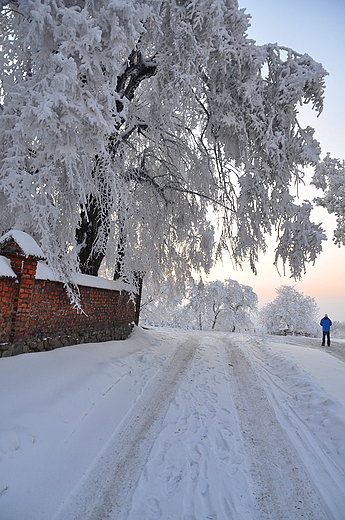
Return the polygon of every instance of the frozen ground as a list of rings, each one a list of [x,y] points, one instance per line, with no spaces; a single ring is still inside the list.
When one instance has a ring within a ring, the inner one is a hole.
[[[127,341],[68,347],[49,352],[0,359],[0,520],[156,520],[254,520],[345,519],[345,342],[334,341],[330,350],[321,349],[319,340],[304,338],[261,337],[211,332],[185,332],[165,329],[143,330],[138,328]]]

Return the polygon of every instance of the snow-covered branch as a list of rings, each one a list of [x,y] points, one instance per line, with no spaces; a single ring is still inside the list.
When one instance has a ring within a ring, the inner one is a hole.
[[[2,216],[0,232],[10,228],[24,229],[39,241],[50,263],[62,279],[73,282],[77,270],[96,275],[103,262],[108,272],[134,279],[134,273],[153,273],[158,281],[170,274],[177,278],[187,279],[193,270],[209,270],[216,256],[227,250],[236,265],[249,260],[254,271],[259,252],[265,250],[267,233],[278,233],[280,241],[276,252],[289,267],[293,276],[298,277],[321,250],[322,230],[311,222],[306,207],[298,208],[289,193],[290,185],[301,180],[301,169],[306,165],[318,166],[320,149],[311,128],[302,128],[298,120],[298,106],[308,102],[319,114],[322,109],[326,71],[308,55],[277,45],[258,46],[246,36],[250,18],[235,0],[189,2],[134,0],[127,2],[104,0],[68,2],[61,0],[17,0],[16,11],[2,10],[0,62],[3,73],[1,81],[0,191]],[[215,213],[222,225],[217,231],[211,215]]]

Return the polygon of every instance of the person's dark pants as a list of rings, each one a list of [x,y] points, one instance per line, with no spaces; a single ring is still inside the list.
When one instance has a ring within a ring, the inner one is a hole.
[[[327,331],[323,331],[322,346],[325,346],[325,340],[327,337],[327,346],[330,346],[330,331],[326,332]]]

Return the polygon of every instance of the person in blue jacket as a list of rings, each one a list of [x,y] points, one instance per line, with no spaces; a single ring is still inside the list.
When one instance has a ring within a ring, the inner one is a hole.
[[[332,326],[332,322],[326,313],[322,319],[321,318],[320,324],[322,327],[323,336],[322,341],[322,346],[325,346],[325,340],[327,337],[327,345],[329,348],[330,344],[330,327]]]

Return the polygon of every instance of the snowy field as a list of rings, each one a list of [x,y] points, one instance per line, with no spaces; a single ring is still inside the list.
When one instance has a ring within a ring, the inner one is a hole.
[[[345,341],[333,341],[331,349],[321,349],[319,340],[309,338],[248,336],[233,333],[177,331],[165,329],[147,330],[136,328],[130,339],[120,342],[72,346],[45,353],[38,353],[0,359],[0,520],[115,520],[201,520],[306,519],[313,520],[345,520]]]

